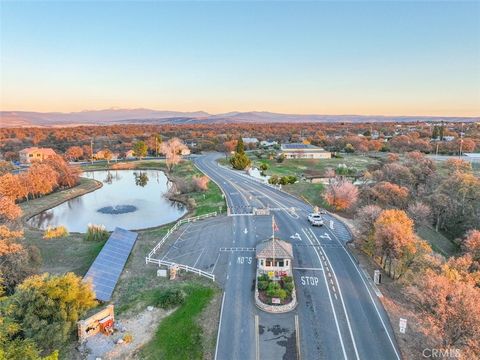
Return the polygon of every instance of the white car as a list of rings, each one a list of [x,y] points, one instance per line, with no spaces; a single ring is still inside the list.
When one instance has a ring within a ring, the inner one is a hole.
[[[308,220],[312,226],[322,226],[324,225],[324,221],[320,213],[312,213],[308,215]]]

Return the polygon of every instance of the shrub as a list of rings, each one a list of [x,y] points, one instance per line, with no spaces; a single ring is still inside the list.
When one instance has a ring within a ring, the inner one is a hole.
[[[293,290],[294,286],[292,282],[287,282],[289,283],[284,283],[283,287],[287,292],[289,295]]]
[[[179,289],[167,289],[162,291],[159,295],[155,300],[155,306],[160,307],[164,309],[169,309],[179,305],[183,304],[185,300],[185,294]]]
[[[285,155],[283,154],[279,155],[277,158],[277,162],[279,163],[283,163],[283,162],[285,159]]]
[[[109,232],[106,230],[104,225],[89,224],[88,227],[87,231],[85,235],[85,240],[90,241],[103,241],[107,240],[109,236]]]
[[[69,235],[69,233],[66,227],[64,226],[51,227],[49,226],[45,231],[43,235],[44,240],[45,239],[49,239],[54,238],[65,237]]]
[[[264,291],[262,290],[266,290],[268,288],[269,282],[267,281],[258,281],[258,289]]]
[[[294,176],[284,176],[279,179],[279,183],[282,185],[293,184],[297,181],[297,178]]]
[[[268,285],[267,292],[266,290],[267,296],[272,297],[276,297],[278,290],[280,290],[281,289],[279,284],[276,282],[270,282]]]
[[[269,281],[269,278],[267,274],[263,274],[258,277],[258,281]]]
[[[268,180],[269,183],[275,185],[279,183],[279,177],[276,175],[272,175]]]
[[[206,176],[195,176],[192,178],[192,182],[194,187],[196,191],[207,191],[208,189],[209,178]]]
[[[293,281],[293,277],[289,276],[284,276],[282,279],[284,283],[292,283]]]
[[[129,333],[128,333],[124,335],[123,338],[124,343],[126,343],[127,344],[132,342],[133,340],[133,336]]]

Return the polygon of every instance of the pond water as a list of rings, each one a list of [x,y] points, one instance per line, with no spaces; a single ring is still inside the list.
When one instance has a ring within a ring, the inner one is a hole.
[[[96,224],[103,225],[109,230],[114,230],[116,226],[131,230],[141,229],[158,226],[174,221],[184,215],[187,210],[183,204],[168,200],[165,196],[171,185],[163,172],[156,170],[115,170],[111,171],[103,171],[85,172],[82,176],[103,182],[103,186],[99,189],[79,197],[72,199],[33,217],[28,221],[30,225],[44,230],[49,226],[64,225],[71,232],[86,232],[88,224]]]

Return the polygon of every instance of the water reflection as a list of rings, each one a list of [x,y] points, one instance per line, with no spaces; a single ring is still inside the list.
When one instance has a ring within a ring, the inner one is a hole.
[[[134,172],[135,180],[135,184],[138,186],[145,187],[147,184],[149,179],[147,174],[145,173],[147,172],[142,172],[138,173]]]
[[[85,232],[89,223],[105,225],[108,230],[112,230],[117,226],[129,229],[139,229],[157,226],[173,221],[185,214],[186,210],[182,203],[173,202],[164,197],[171,185],[163,172],[155,170],[136,171],[132,170],[119,170],[115,171],[106,171],[86,172],[83,176],[101,181],[104,185],[98,190],[70,200],[52,209],[43,212],[29,220],[30,225],[43,229],[49,226],[65,225],[70,232]],[[98,211],[103,208],[103,212]]]

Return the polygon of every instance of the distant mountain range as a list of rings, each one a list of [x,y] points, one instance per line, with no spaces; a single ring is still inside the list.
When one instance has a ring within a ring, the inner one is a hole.
[[[0,127],[27,127],[31,126],[48,127],[91,125],[132,124],[178,124],[201,123],[272,123],[279,122],[283,123],[320,122],[326,123],[335,122],[405,122],[420,121],[479,122],[480,117],[449,117],[427,116],[408,116],[342,115],[320,115],[286,114],[254,111],[250,112],[233,112],[222,114],[211,114],[202,111],[192,112],[164,111],[145,109],[115,109],[91,110],[67,113],[53,112],[48,113],[17,111],[0,111]]]

